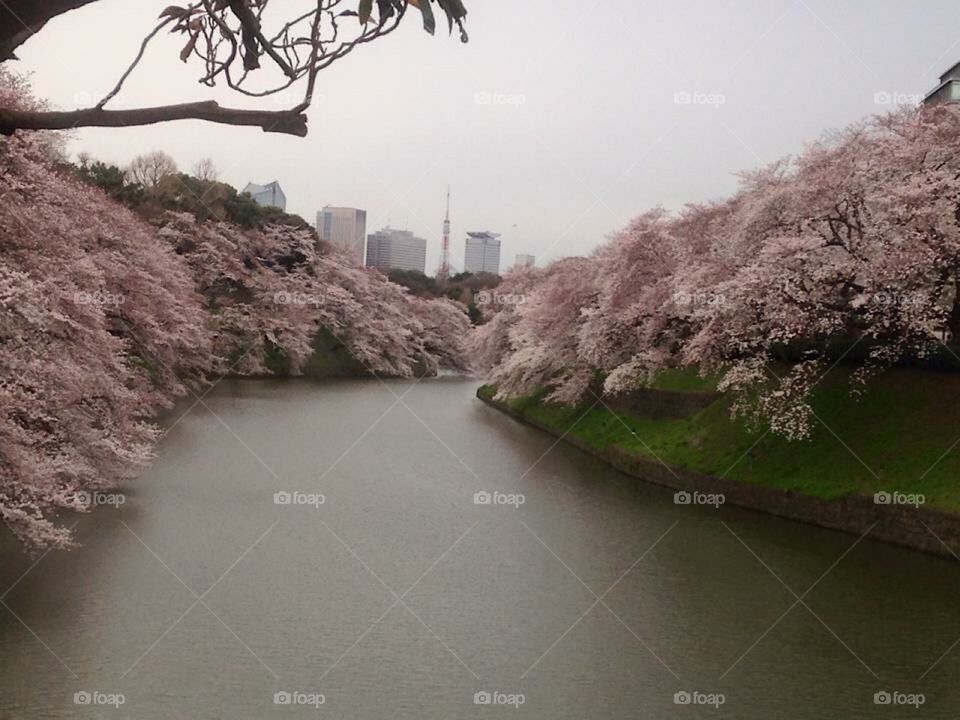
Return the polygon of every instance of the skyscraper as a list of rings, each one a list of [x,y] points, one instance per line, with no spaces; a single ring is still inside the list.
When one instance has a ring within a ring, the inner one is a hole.
[[[384,271],[395,270],[408,270],[424,273],[426,257],[426,240],[415,236],[412,232],[404,230],[397,230],[388,227],[369,235],[367,245],[366,266],[376,268]]]
[[[366,210],[344,207],[325,206],[317,215],[317,231],[321,240],[340,245],[349,249],[356,263],[360,265],[364,264],[366,231]]]
[[[536,263],[535,256],[528,254],[517,254],[515,260],[515,267],[534,267]]]
[[[499,275],[501,243],[499,234],[485,231],[467,233],[468,237],[465,243],[465,264],[464,268],[466,272],[485,272]]]

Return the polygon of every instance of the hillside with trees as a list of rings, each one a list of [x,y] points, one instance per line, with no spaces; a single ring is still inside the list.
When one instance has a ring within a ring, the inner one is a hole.
[[[469,323],[464,307],[452,301],[419,299],[380,274],[356,267],[336,250],[317,243],[315,233],[295,218],[264,211],[224,184],[165,171],[148,187],[116,168],[91,162],[78,168],[63,162],[62,138],[48,133],[20,133],[0,140],[0,409],[0,518],[32,551],[71,545],[71,532],[55,522],[58,511],[88,509],[88,492],[114,489],[145,466],[160,432],[153,421],[156,412],[186,393],[201,403],[205,386],[224,375],[298,375],[311,360],[317,336],[331,337],[369,374],[406,376],[467,367],[465,344]],[[38,107],[23,81],[0,73],[0,107]]]
[[[466,305],[471,320],[475,325],[484,322],[484,316],[480,309],[489,293],[483,292],[498,287],[502,280],[499,275],[483,272],[478,273],[466,272],[457,273],[442,281],[416,271],[392,270],[387,274],[390,280],[405,287],[414,295],[425,298],[448,298]]]
[[[953,342],[960,325],[960,115],[955,105],[907,109],[872,118],[815,142],[799,155],[743,176],[740,192],[726,201],[690,206],[675,216],[657,208],[641,216],[590,257],[563,259],[544,269],[522,269],[507,276],[497,293],[523,297],[525,302],[486,306],[487,321],[476,336],[479,354],[502,398],[545,392],[548,400],[571,403],[645,386],[666,370],[688,367],[717,379],[718,387],[730,396],[733,415],[790,440],[809,438],[818,424],[809,397],[822,378],[840,361],[850,366],[848,388],[854,397],[870,391],[871,378],[894,365],[956,368],[960,363]]]

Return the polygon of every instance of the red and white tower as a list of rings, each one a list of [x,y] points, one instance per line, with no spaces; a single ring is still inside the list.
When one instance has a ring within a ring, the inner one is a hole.
[[[437,279],[442,281],[448,278],[450,270],[449,262],[450,244],[450,190],[448,186],[445,220],[443,224],[442,244],[440,264],[437,275]]]

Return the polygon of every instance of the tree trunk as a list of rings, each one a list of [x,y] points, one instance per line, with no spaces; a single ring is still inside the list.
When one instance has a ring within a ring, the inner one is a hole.
[[[14,51],[34,34],[43,28],[47,21],[57,16],[92,3],[98,0],[4,0],[0,5],[0,62],[16,58]]]
[[[956,278],[955,283],[955,295],[952,309],[949,321],[949,327],[952,337],[948,340],[948,344],[953,344],[960,341],[960,278]]]

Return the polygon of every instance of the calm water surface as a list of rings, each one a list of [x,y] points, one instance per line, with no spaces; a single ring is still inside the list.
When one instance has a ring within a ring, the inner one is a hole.
[[[553,438],[515,422],[473,399],[477,382],[443,378],[419,382],[235,382],[223,384],[171,428],[151,469],[127,491],[126,504],[79,518],[77,552],[47,554],[34,567],[6,538],[0,548],[0,718],[406,718],[447,720],[459,718],[955,718],[960,709],[960,619],[960,567],[941,559],[745,511],[674,506],[671,492],[623,476]],[[881,691],[924,694],[923,708],[874,705],[874,694]],[[523,496],[523,505],[476,505],[478,491]],[[719,707],[674,704],[677,692],[698,693],[697,701],[724,700]],[[77,705],[74,694],[87,692],[98,703],[122,694],[123,705]],[[487,693],[503,704],[475,704],[476,693]],[[291,504],[275,503],[277,493],[291,493]]]

